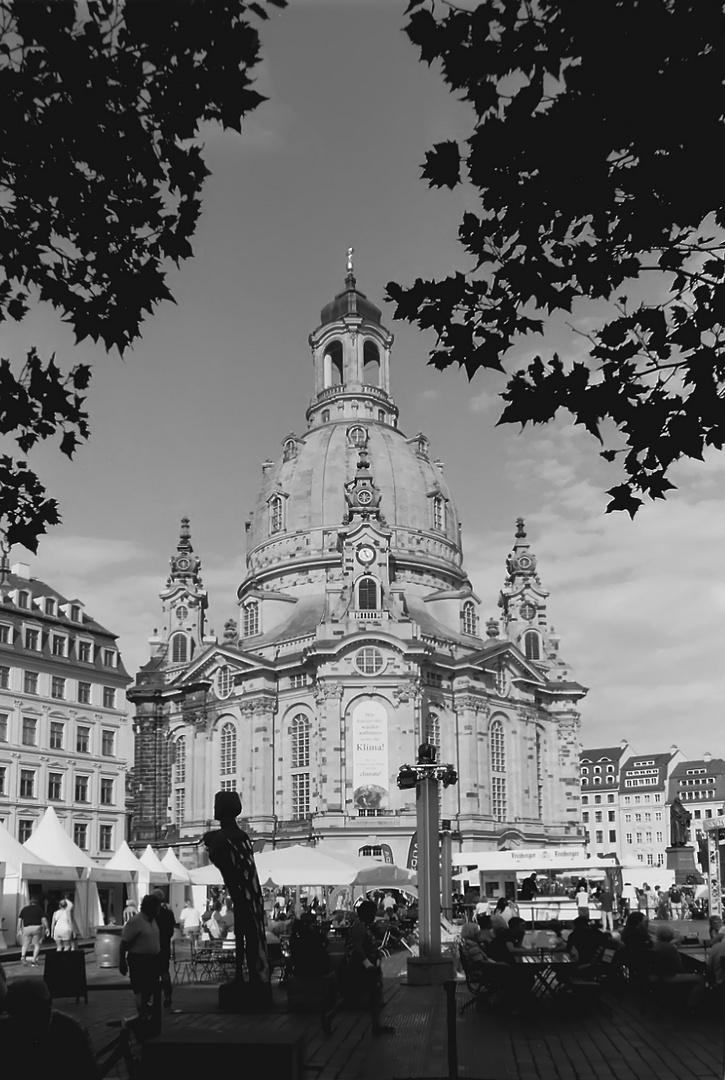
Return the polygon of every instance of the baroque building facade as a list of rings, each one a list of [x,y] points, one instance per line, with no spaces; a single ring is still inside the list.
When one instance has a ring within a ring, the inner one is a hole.
[[[238,618],[229,621],[219,642],[206,629],[207,598],[186,518],[161,597],[165,622],[151,640],[151,656],[128,695],[135,704],[136,798],[132,836],[139,842],[194,840],[208,827],[215,790],[232,787],[241,793],[246,827],[260,843],[322,842],[332,854],[375,854],[404,864],[415,828],[415,792],[396,789],[398,766],[415,760],[418,744],[427,739],[458,772],[459,783],[441,792],[441,812],[464,850],[520,845],[582,844],[579,791],[579,704],[585,693],[559,655],[559,640],[548,622],[547,598],[520,518],[500,595],[501,619],[482,623],[480,603],[464,568],[459,517],[445,476],[425,434],[404,435],[390,389],[392,336],[382,324],[380,310],[359,291],[350,265],[343,290],[322,311],[319,327],[309,336],[315,383],[303,433],[284,436],[279,460],[263,462],[260,494],[247,525],[247,573],[237,592]]]
[[[62,824],[77,845],[98,861],[109,858],[125,838],[127,812],[126,783],[134,752],[132,726],[126,710],[125,689],[130,680],[117,645],[117,637],[86,613],[82,600],[66,598],[52,586],[31,575],[27,564],[19,563],[9,567],[4,558],[0,567],[0,821],[20,843],[28,840],[47,806],[53,805]]]

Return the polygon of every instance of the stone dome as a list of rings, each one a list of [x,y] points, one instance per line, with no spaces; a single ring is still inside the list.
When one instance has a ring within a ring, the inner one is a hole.
[[[338,532],[346,517],[345,483],[354,478],[360,454],[360,443],[364,440],[373,480],[381,494],[380,511],[386,526],[392,530],[391,553],[395,558],[431,564],[443,572],[442,584],[452,585],[464,579],[458,532],[458,515],[442,471],[429,456],[427,439],[421,435],[408,439],[399,429],[377,421],[343,419],[316,426],[302,436],[285,439],[285,451],[278,463],[266,465],[264,482],[248,530],[248,570],[253,575],[273,566],[283,569],[291,561],[299,565],[301,558],[336,556]],[[273,522],[274,503],[281,503],[281,517]]]

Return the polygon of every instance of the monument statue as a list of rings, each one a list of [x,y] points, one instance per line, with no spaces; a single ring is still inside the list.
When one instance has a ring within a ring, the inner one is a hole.
[[[681,802],[679,798],[675,798],[672,803],[670,809],[670,847],[685,847],[689,838],[689,828],[691,816]]]
[[[233,904],[234,928],[236,943],[236,969],[234,982],[220,988],[220,1005],[223,998],[238,1008],[261,1009],[271,1005],[271,984],[269,963],[267,954],[262,891],[259,883],[251,842],[248,835],[238,826],[236,818],[241,814],[242,804],[238,792],[220,791],[215,795],[214,816],[221,828],[206,833],[203,838],[211,862],[221,871],[227,891]],[[247,979],[244,978],[244,962],[246,958]]]

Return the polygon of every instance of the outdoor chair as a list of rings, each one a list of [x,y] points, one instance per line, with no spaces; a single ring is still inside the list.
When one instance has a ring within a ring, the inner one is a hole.
[[[196,947],[193,939],[173,940],[172,945],[173,984],[182,985],[186,980],[190,983],[197,981],[197,968]]]
[[[512,974],[508,965],[493,963],[471,964],[459,944],[458,953],[467,988],[471,996],[468,1001],[464,1003],[460,1011],[460,1016],[471,1006],[485,1000],[489,1005],[496,1005],[502,1002],[510,991]]]

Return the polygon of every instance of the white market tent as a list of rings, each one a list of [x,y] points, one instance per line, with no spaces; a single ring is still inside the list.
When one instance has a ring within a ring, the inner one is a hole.
[[[0,866],[3,870],[0,874],[0,913],[2,932],[0,932],[0,950],[4,950],[8,944],[15,944],[15,937],[17,917],[21,901],[27,898],[27,890],[23,891],[23,879],[33,867],[37,868],[47,866],[44,860],[31,852],[16,840],[2,823],[0,823]]]
[[[49,866],[37,866],[28,877],[33,880],[65,882],[72,883],[75,893],[75,904],[74,917],[82,936],[89,936],[92,927],[102,922],[102,916],[97,888],[94,882],[90,880],[90,872],[95,866],[89,855],[77,846],[61,824],[53,807],[49,806],[44,813],[37,827],[23,846],[30,852],[44,860]]]
[[[172,872],[162,862],[149,843],[139,858],[139,891],[142,896],[150,891],[150,887],[154,885],[167,885],[171,882]]]
[[[143,868],[135,855],[125,840],[124,840],[111,858],[104,867],[105,874],[114,874],[114,880],[127,882],[127,898],[139,906],[138,884]]]
[[[379,863],[374,867],[369,867],[359,870],[350,884],[354,887],[358,886],[367,891],[374,889],[396,889],[408,892],[416,896],[418,895],[417,884],[417,873],[393,864]]]
[[[218,868],[212,864],[190,870],[189,875],[193,886],[219,886],[224,884],[222,875]]]
[[[358,871],[357,866],[325,854],[314,848],[295,845],[259,853],[254,856],[261,885],[296,886],[324,886],[349,885]]]
[[[177,921],[183,906],[187,888],[191,883],[189,871],[182,864],[170,846],[160,860],[165,868],[170,871],[172,876],[169,886],[169,905],[172,910]]]

